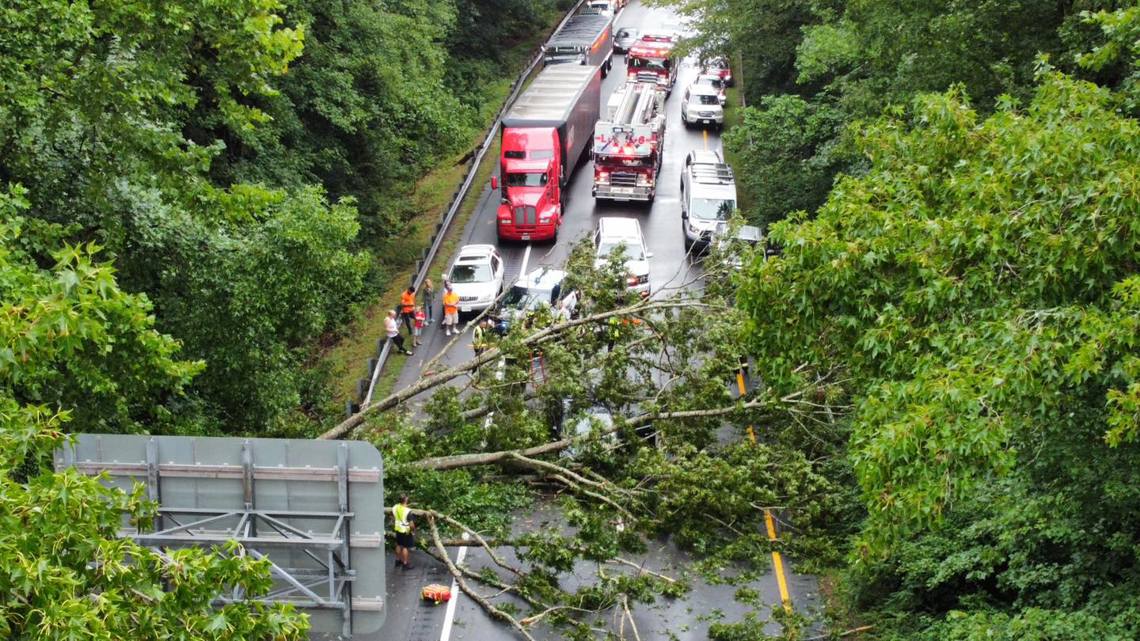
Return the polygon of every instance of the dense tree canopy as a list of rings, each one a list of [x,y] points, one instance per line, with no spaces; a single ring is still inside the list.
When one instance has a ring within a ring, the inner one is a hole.
[[[1119,599],[1139,589],[1135,554],[1136,470],[1138,298],[1140,127],[1117,110],[1118,95],[1050,71],[1024,109],[1005,99],[987,119],[978,114],[959,91],[918,97],[906,113],[882,118],[860,131],[857,144],[870,166],[864,176],[842,178],[813,218],[804,213],[770,228],[783,256],[755,264],[742,286],[741,304],[750,314],[752,348],[766,381],[780,389],[795,389],[816,372],[841,370],[842,392],[854,407],[843,427],[849,431],[848,453],[868,513],[852,574],[868,606],[894,614],[920,608],[926,615],[885,627],[903,638],[979,638],[989,629],[1020,639],[1055,628],[1052,638],[1081,638],[1091,626],[1110,638],[1133,638],[1137,632],[1134,609],[1121,613]]]
[[[243,0],[223,4],[179,0],[152,7],[119,1],[92,3],[22,0],[0,9],[0,184],[19,185],[24,218],[59,225],[51,242],[98,243],[115,266],[123,290],[146,294],[153,305],[157,329],[182,342],[185,356],[205,363],[160,429],[215,432],[296,431],[300,409],[325,404],[321,371],[307,369],[319,339],[343,327],[385,273],[385,254],[414,214],[410,201],[418,179],[467,145],[491,96],[454,82],[459,69],[501,59],[520,34],[550,20],[551,5],[537,1],[458,3],[449,0],[388,2]],[[507,68],[491,66],[474,84],[506,75]],[[471,16],[479,10],[497,14],[494,28]],[[498,38],[471,48],[471,39],[489,34]],[[106,416],[106,429],[127,428]]]

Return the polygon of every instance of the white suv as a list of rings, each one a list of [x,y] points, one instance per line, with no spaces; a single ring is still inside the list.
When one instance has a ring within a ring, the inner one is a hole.
[[[625,265],[627,272],[627,285],[629,289],[638,292],[643,298],[650,295],[649,260],[653,255],[647,250],[638,220],[633,218],[619,217],[604,217],[599,220],[594,236],[595,254],[595,267],[602,267],[607,263],[608,257],[620,247],[624,247]]]
[[[453,290],[459,295],[459,313],[468,313],[481,311],[491,306],[503,289],[504,267],[502,258],[495,246],[487,244],[463,245],[445,277],[452,285]]]
[[[694,150],[686,157],[680,182],[681,220],[687,249],[695,243],[706,247],[714,234],[735,213],[737,197],[734,176],[730,167],[724,163],[719,152],[706,150]]]
[[[695,124],[722,127],[724,123],[724,113],[720,98],[720,90],[708,84],[703,84],[698,81],[687,88],[682,99],[681,108],[681,116],[683,123],[687,126]]]

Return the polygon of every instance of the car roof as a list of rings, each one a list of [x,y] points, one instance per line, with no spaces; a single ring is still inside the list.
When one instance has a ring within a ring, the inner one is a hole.
[[[690,86],[690,93],[701,95],[718,95],[719,93],[717,88],[709,84],[706,84],[695,82]]]
[[[708,150],[696,149],[690,152],[688,164],[705,163],[716,163],[718,164],[723,162],[719,151],[713,150]]]
[[[543,266],[534,270],[520,278],[516,285],[528,289],[551,290],[565,278],[566,272],[562,270]]]
[[[498,251],[494,245],[484,244],[464,245],[460,250],[456,260],[458,263],[461,259],[464,262],[475,262],[475,259],[482,259],[487,260]]]
[[[630,240],[634,240],[641,244],[642,240],[640,230],[640,225],[637,219],[625,217],[603,217],[599,220],[598,229],[602,236],[608,239]]]

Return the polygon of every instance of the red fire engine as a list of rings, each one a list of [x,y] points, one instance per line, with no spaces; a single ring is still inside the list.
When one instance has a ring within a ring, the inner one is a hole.
[[[593,143],[594,173],[593,195],[599,199],[651,202],[655,198],[657,177],[661,164],[661,150],[664,144],[665,118],[664,113],[665,91],[654,83],[630,82],[612,95],[607,107],[605,117],[596,124]]]

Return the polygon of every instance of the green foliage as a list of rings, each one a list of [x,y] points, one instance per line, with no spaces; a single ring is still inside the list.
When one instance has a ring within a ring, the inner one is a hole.
[[[202,367],[201,363],[175,361],[178,343],[156,331],[149,301],[145,296],[124,293],[117,285],[113,268],[94,259],[99,248],[91,243],[73,246],[59,242],[60,230],[50,225],[39,226],[19,216],[29,207],[22,188],[0,193],[0,306],[0,398],[67,411],[74,425],[89,431],[132,432],[146,425],[167,422],[169,408],[162,405],[163,397],[177,394]],[[35,434],[22,434],[24,440],[34,439]]]
[[[1140,254],[1137,195],[1140,127],[1117,109],[1118,96],[1089,83],[1048,72],[1025,109],[1004,98],[989,118],[978,116],[958,91],[915,99],[911,108],[862,127],[857,143],[870,165],[864,176],[841,178],[813,220],[802,214],[770,228],[782,256],[753,264],[738,299],[750,316],[753,353],[764,380],[786,394],[823,372],[842,371],[840,396],[851,402],[849,454],[868,512],[849,579],[861,608],[878,614],[878,635],[883,639],[1134,638],[1138,630],[1134,607],[1122,605],[1137,589],[1134,516],[1140,503],[1134,470],[1138,385],[1136,256]]]
[[[173,403],[202,363],[177,361],[178,342],[156,331],[148,298],[120,290],[112,267],[96,261],[96,245],[67,245],[59,228],[20,217],[30,207],[21,187],[0,194],[0,483],[0,636],[12,639],[154,639],[279,641],[304,639],[307,620],[287,606],[268,607],[245,599],[216,608],[211,603],[226,590],[240,588],[252,599],[267,593],[272,586],[267,563],[236,554],[236,550],[182,550],[160,553],[119,537],[125,514],[136,527],[149,528],[155,510],[140,489],[130,494],[102,487],[100,480],[69,471],[55,473],[45,466],[56,449],[64,444],[66,425],[89,432],[130,431],[171,424]]]
[[[851,164],[834,145],[843,121],[841,113],[827,104],[810,102],[792,94],[763,97],[757,105],[744,108],[741,122],[726,133],[725,144],[739,155],[742,165],[735,168],[743,187],[751,193],[753,205],[748,214],[751,222],[765,225],[783,219],[790,212],[800,210],[813,211],[825,200],[837,169]]]
[[[288,21],[306,25],[305,53],[277,83],[279,91],[265,99],[264,111],[273,119],[263,126],[228,136],[212,112],[197,115],[205,129],[196,135],[206,140],[221,136],[227,148],[211,170],[215,179],[223,184],[242,181],[261,182],[284,188],[316,183],[322,185],[334,201],[351,195],[359,208],[365,240],[373,241],[400,233],[413,214],[406,202],[417,178],[455,151],[471,135],[472,113],[463,108],[443,79],[448,66],[447,53],[438,43],[453,32],[454,5],[448,0],[394,2],[381,4],[352,1],[325,2],[289,1],[283,13]]]

